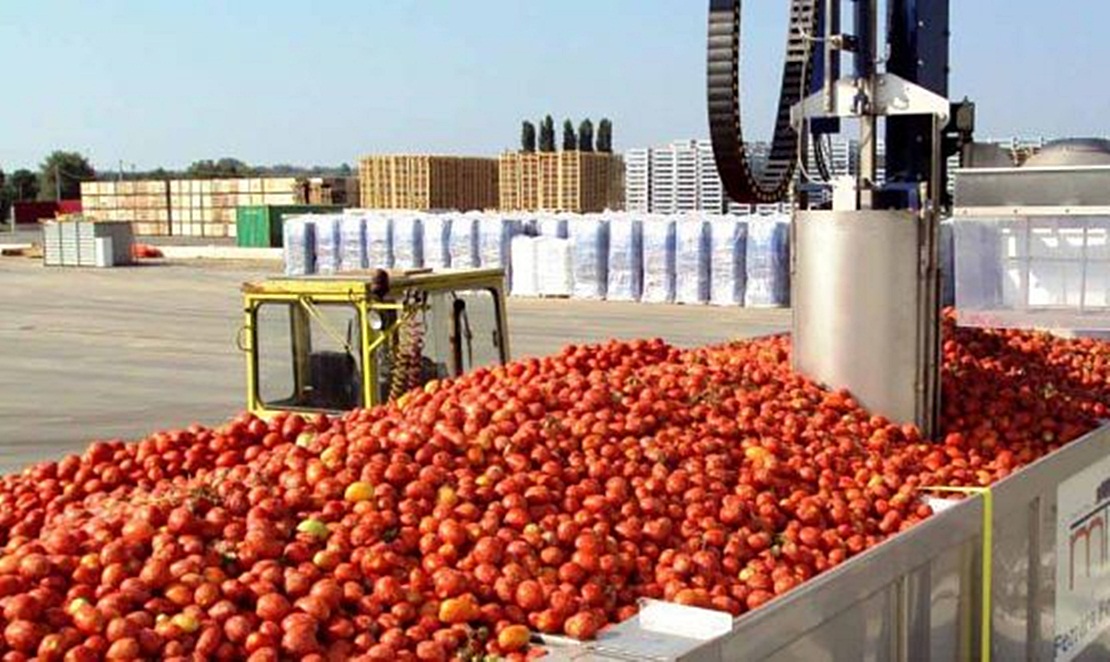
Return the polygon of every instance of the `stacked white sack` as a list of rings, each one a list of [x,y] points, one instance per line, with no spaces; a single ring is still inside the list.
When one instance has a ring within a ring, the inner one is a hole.
[[[565,215],[546,215],[541,217],[536,221],[537,231],[539,236],[558,238],[568,238],[568,221]]]
[[[609,243],[608,222],[598,216],[588,214],[570,225],[569,230],[573,260],[574,287],[573,292],[575,297],[587,299],[605,299],[608,277],[608,253]]]
[[[538,256],[537,254],[538,238],[521,235],[512,238],[511,253],[511,291],[514,296],[537,296],[539,292]]]
[[[645,302],[660,303],[672,303],[675,299],[676,232],[674,220],[666,217],[656,216],[647,218],[643,223],[643,288],[641,300]]]
[[[423,248],[422,219],[412,214],[406,213],[393,216],[393,267],[399,269],[418,269],[423,267]]]
[[[481,219],[478,226],[479,234],[479,266],[483,268],[503,268],[506,272],[506,282],[511,285],[511,247],[513,237],[522,233],[522,222],[517,219],[510,219],[488,216]]]
[[[340,238],[339,262],[341,271],[352,271],[366,269],[368,265],[367,252],[366,219],[360,215],[342,215],[339,220]]]
[[[780,307],[789,305],[789,219],[781,215],[765,215],[748,217],[748,237],[746,259],[747,278],[745,294],[745,306],[754,307]]]
[[[452,217],[451,230],[449,237],[450,261],[452,267],[462,269],[479,267],[478,226],[481,214],[468,213]]]
[[[388,269],[393,267],[393,251],[392,220],[387,214],[377,213],[364,214],[366,226],[367,256],[367,268],[377,268]]]
[[[333,274],[341,271],[340,254],[340,223],[341,215],[332,215],[317,215],[316,222],[316,262],[317,272],[321,274]]]
[[[452,214],[435,213],[424,217],[423,222],[423,250],[424,266],[435,270],[451,267],[450,242],[450,236],[452,225]]]
[[[678,219],[676,226],[676,267],[675,300],[680,303],[689,304],[703,304],[708,302],[710,293],[710,262],[709,258],[710,244],[709,228],[707,223],[699,217],[694,215]]]
[[[710,293],[710,302],[715,305],[726,306],[743,306],[744,300],[746,272],[747,224],[742,219],[725,216],[713,218],[710,222],[711,248],[710,269],[711,286]]]
[[[535,239],[536,260],[538,288],[540,296],[556,296],[561,297],[572,296],[574,289],[574,270],[571,243],[569,239],[542,236]]]
[[[641,220],[623,216],[608,218],[609,230],[608,278],[606,296],[607,300],[622,301],[639,301],[642,294],[643,284],[643,228]]]
[[[311,214],[285,218],[283,226],[283,241],[284,271],[286,275],[293,276],[307,275],[315,273],[315,254],[316,236],[314,219]]]

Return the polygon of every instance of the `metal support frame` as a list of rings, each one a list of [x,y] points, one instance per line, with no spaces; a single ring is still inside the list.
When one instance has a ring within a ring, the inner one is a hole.
[[[828,73],[816,91],[791,108],[790,123],[799,131],[814,119],[857,118],[860,124],[860,164],[853,208],[846,208],[851,196],[838,196],[836,212],[799,211],[795,216],[793,239],[794,363],[798,370],[833,388],[847,388],[868,408],[894,420],[916,423],[927,438],[934,434],[940,409],[939,396],[940,301],[938,236],[943,176],[942,136],[952,110],[949,100],[934,90],[946,91],[946,85],[934,83],[932,90],[917,83],[922,72],[901,67],[879,73],[876,62],[878,0],[855,0],[855,39],[825,34],[825,60],[831,62],[840,56],[833,47],[853,49],[855,62],[853,75],[834,80]],[[928,148],[913,163],[927,167],[906,180],[913,189],[902,188],[902,198],[879,197],[877,149],[880,118],[892,119],[913,116],[913,126],[929,128],[916,148]],[[889,0],[894,17],[901,17],[917,7],[913,0]],[[825,25],[836,19],[840,0],[822,3]],[[892,34],[892,43],[905,43],[906,34]]]

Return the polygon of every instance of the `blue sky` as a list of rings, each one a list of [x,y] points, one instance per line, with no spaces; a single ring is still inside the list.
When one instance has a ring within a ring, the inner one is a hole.
[[[234,155],[250,163],[338,164],[368,152],[407,151],[492,154],[517,143],[521,118],[611,117],[618,150],[706,134],[704,81],[706,1],[702,0],[274,0],[33,0],[0,0],[0,168],[34,165],[54,147],[87,152],[97,167],[113,169],[121,158],[128,167],[183,166],[196,159]],[[1110,4],[1101,0],[1068,0],[1051,6],[1030,0],[953,0],[952,96],[976,99],[981,136],[1110,134],[1110,90],[1103,73],[1110,60]],[[783,45],[787,0],[746,2],[745,117],[759,129],[769,128]]]

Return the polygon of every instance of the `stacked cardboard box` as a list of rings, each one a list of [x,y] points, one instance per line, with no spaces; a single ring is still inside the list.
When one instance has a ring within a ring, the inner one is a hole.
[[[258,178],[173,180],[169,182],[170,213],[172,234],[185,236],[218,237],[235,236],[236,210],[239,206],[270,205],[290,205],[301,201],[298,179],[293,177],[278,177],[274,178]]]
[[[360,197],[358,177],[313,177],[303,180],[302,184],[304,203],[312,205],[338,205],[346,207],[358,207]]]
[[[170,213],[167,181],[101,181],[101,182],[81,182],[82,209],[85,216],[97,220],[124,221],[132,224],[133,233],[137,235],[164,235],[170,232]]]
[[[285,206],[299,204],[358,206],[358,180],[354,177],[258,177],[253,178],[194,179],[83,182],[81,187],[82,203],[86,215],[93,219],[131,222],[135,235],[165,235],[207,237],[235,237],[236,208],[248,206]]]

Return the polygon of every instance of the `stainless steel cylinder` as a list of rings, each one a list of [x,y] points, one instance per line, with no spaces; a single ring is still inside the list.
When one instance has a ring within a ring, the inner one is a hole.
[[[795,369],[831,388],[847,388],[863,406],[894,421],[917,423],[927,435],[931,432],[936,410],[935,347],[936,306],[927,300],[936,293],[929,285],[928,246],[928,223],[912,211],[800,211],[794,220],[793,329]]]

